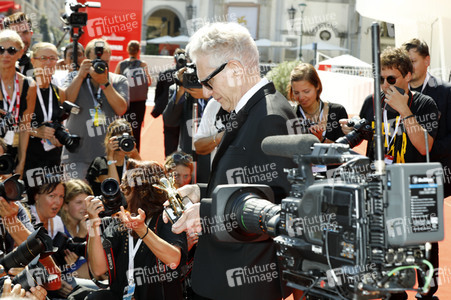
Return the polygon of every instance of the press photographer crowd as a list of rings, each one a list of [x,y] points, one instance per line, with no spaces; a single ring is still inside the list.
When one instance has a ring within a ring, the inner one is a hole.
[[[110,70],[112,48],[105,39],[93,39],[83,46],[78,40],[89,16],[78,11],[78,3],[66,19],[73,41],[60,49],[48,42],[34,41],[31,20],[21,11],[4,18],[0,32],[0,289],[2,298],[51,299],[297,299],[437,299],[439,284],[450,284],[439,278],[439,242],[444,239],[444,198],[451,195],[451,180],[446,172],[451,166],[451,104],[451,86],[427,72],[430,61],[428,45],[415,37],[397,48],[380,49],[378,24],[371,26],[375,93],[362,100],[360,114],[351,118],[343,105],[321,100],[322,84],[315,67],[302,61],[290,72],[286,98],[260,72],[258,49],[248,30],[237,23],[206,23],[192,35],[186,48],[174,51],[174,66],[158,74],[152,118],[163,117],[165,163],[143,160],[138,150],[155,145],[141,134],[151,77],[148,64],[139,59],[140,41],[130,40],[127,47],[129,57]],[[367,153],[353,149],[365,140]]]

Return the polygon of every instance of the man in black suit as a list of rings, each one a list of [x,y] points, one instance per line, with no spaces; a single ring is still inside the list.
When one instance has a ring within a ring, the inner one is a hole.
[[[427,70],[430,64],[430,57],[428,45],[425,42],[418,39],[413,39],[403,44],[403,46],[408,53],[413,65],[413,69],[412,78],[410,82],[410,90],[422,93],[431,97],[436,102],[440,115],[438,132],[431,152],[431,161],[438,162],[442,164],[444,171],[444,187],[445,197],[451,196],[451,151],[448,150],[451,149],[451,85],[431,75]]]
[[[431,151],[431,161],[441,162],[444,172],[444,193],[446,197],[451,195],[451,153],[449,150],[451,146],[451,85],[431,75],[427,70],[430,64],[430,57],[428,45],[423,41],[415,38],[403,44],[403,46],[408,53],[413,66],[413,71],[412,78],[410,82],[410,90],[420,92],[433,98],[437,105],[440,115],[438,132]],[[439,254],[438,243],[432,243],[431,256],[430,260],[434,267],[434,269],[438,269],[439,263]],[[432,286],[426,295],[416,295],[417,299],[439,299],[434,294],[438,288],[438,284]],[[438,283],[437,279],[438,274],[434,273],[434,281]]]
[[[211,196],[212,191],[220,184],[249,183],[265,184],[270,186],[274,192],[277,204],[288,194],[290,187],[283,169],[295,166],[291,159],[269,156],[261,151],[261,142],[267,136],[288,134],[287,120],[295,118],[293,111],[288,102],[280,93],[276,92],[274,84],[260,77],[259,66],[259,55],[254,41],[246,28],[236,23],[215,23],[201,28],[192,38],[186,49],[197,66],[197,73],[203,88],[205,98],[213,97],[220,103],[223,109],[231,113],[230,119],[226,126],[226,130],[214,159],[206,196]],[[204,231],[200,236],[197,251],[195,255],[192,277],[193,289],[200,297],[196,299],[282,299],[284,289],[278,269],[275,248],[272,240],[254,243],[226,243],[218,241]],[[207,201],[203,200],[187,210],[179,221],[173,225],[173,232],[187,231],[189,235],[200,231],[200,217],[208,216],[209,206]],[[245,278],[250,273],[266,276],[267,280],[250,282]]]

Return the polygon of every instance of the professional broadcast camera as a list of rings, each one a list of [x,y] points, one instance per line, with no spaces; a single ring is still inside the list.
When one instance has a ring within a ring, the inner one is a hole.
[[[68,118],[71,113],[78,114],[81,108],[77,105],[68,101],[64,101],[63,105],[60,108],[60,113],[58,117],[58,122],[44,122],[43,125],[56,129],[54,134],[58,141],[63,145],[64,145],[69,152],[75,152],[80,144],[80,137],[77,135],[68,133],[65,128],[61,123]]]
[[[127,203],[124,196],[120,190],[120,186],[118,181],[113,178],[108,178],[101,182],[101,191],[102,195],[98,197],[102,201],[105,210],[98,215],[102,218],[107,216],[111,216],[120,211],[120,207],[122,206],[125,208],[127,207]]]
[[[0,261],[0,265],[2,265],[7,273],[11,268],[28,267],[12,279],[12,284],[20,284],[27,291],[32,287],[39,285],[43,285],[48,282],[55,279],[56,275],[49,275],[44,266],[37,261],[38,257],[43,258],[58,250],[52,246],[52,240],[44,227],[41,227],[35,231],[27,238],[28,239],[13,251],[4,256],[3,252]],[[2,288],[4,280],[10,277],[9,276],[0,277],[0,289]]]
[[[122,135],[117,138],[117,140],[119,144],[119,149],[117,149],[117,151],[121,150],[125,152],[131,152],[134,148],[136,139],[128,133],[123,133]]]
[[[215,226],[234,230],[211,230],[204,224],[204,231],[212,233],[221,242],[253,242],[273,238],[277,248],[277,255],[283,270],[282,277],[290,286],[304,291],[304,296],[310,299],[366,299],[387,298],[391,295],[409,290],[424,293],[428,291],[434,271],[433,265],[428,261],[431,243],[444,239],[442,167],[440,163],[412,163],[385,165],[383,158],[382,112],[375,110],[376,129],[374,139],[380,147],[376,147],[376,157],[374,164],[366,157],[353,152],[348,144],[355,144],[367,137],[369,124],[364,120],[354,125],[354,131],[340,142],[347,144],[323,144],[313,135],[270,136],[263,140],[262,149],[267,155],[293,158],[298,167],[286,171],[292,188],[289,197],[282,199],[280,206],[273,204],[273,192],[268,186],[244,184],[216,186],[211,199],[203,199],[206,203],[211,202],[209,214],[204,217],[220,221]],[[316,180],[311,168],[314,164],[339,166],[328,172],[328,179]],[[375,79],[380,77],[379,53],[375,51],[374,57]],[[416,282],[416,270],[425,285],[414,288]],[[375,107],[381,107],[380,95],[375,95]],[[375,91],[380,90],[379,80],[375,80]],[[378,37],[379,25],[372,25],[378,31],[372,35]]]
[[[94,69],[95,72],[99,74],[104,74],[107,69],[107,65],[106,61],[102,60],[101,57],[103,55],[104,51],[105,43],[102,41],[96,41],[95,44],[94,52],[96,56],[96,58],[92,61],[92,65]]]

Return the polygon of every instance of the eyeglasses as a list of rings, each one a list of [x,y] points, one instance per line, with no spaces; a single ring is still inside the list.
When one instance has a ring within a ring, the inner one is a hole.
[[[216,69],[209,75],[203,80],[199,80],[199,83],[203,86],[210,90],[213,90],[213,87],[207,82],[209,81],[218,74],[225,68],[228,63],[227,61],[226,63],[224,63]]]
[[[5,52],[6,51],[11,55],[15,55],[19,50],[14,47],[12,47],[12,46],[6,49],[5,47],[1,46],[0,47],[0,55],[3,55]]]
[[[58,58],[50,56],[51,57],[42,56],[40,57],[33,57],[36,59],[42,62],[44,62],[49,61],[54,62],[58,60]]]
[[[380,79],[380,83],[383,84],[384,84],[385,79],[390,85],[394,85],[396,83],[397,79],[397,77],[391,76],[389,76],[385,78],[381,76]]]

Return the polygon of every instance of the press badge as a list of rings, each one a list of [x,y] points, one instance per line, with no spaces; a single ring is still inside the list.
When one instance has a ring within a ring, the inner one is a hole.
[[[42,140],[43,147],[45,151],[49,151],[57,147],[51,143],[48,139],[46,140],[42,139],[41,142]]]
[[[100,107],[95,107],[97,108],[93,108],[89,109],[90,116],[93,122],[93,124],[94,126],[105,125],[106,120],[106,116],[104,112],[102,111]]]
[[[386,165],[390,165],[393,164],[394,157],[391,155],[385,155],[384,157],[384,161]]]
[[[124,289],[123,300],[130,300],[134,299],[133,297],[135,289],[135,284],[133,283],[135,282],[131,283],[127,286]]]
[[[4,138],[3,138],[6,144],[9,145],[13,146],[15,139],[15,132],[12,130],[8,130],[5,135]]]

